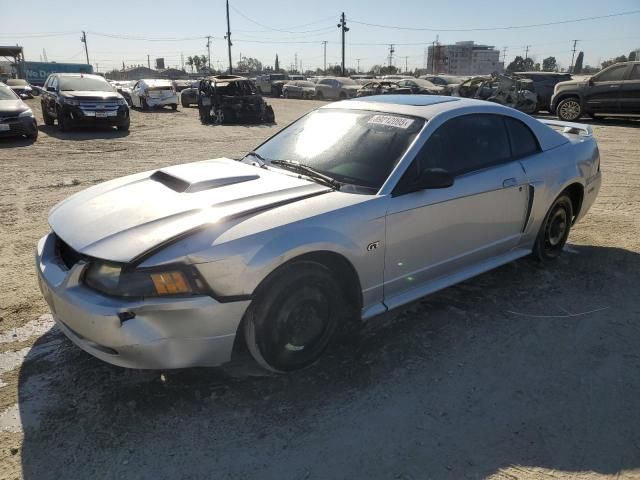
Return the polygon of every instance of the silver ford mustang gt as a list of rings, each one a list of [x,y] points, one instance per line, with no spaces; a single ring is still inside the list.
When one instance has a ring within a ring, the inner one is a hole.
[[[553,121],[551,126],[515,110],[487,102],[439,96],[385,95],[329,104],[297,120],[238,161],[224,158],[179,165],[117,179],[89,188],[61,202],[50,213],[51,232],[39,241],[35,258],[41,289],[61,330],[82,349],[107,362],[133,368],[172,368],[221,365],[229,361],[236,342],[244,341],[258,363],[274,371],[289,371],[308,365],[319,357],[339,325],[350,320],[365,320],[533,252],[542,262],[556,258],[564,247],[571,225],[583,217],[596,199],[601,182],[598,148],[588,126]]]

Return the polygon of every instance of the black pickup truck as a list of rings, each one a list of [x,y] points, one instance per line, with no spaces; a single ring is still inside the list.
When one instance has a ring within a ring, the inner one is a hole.
[[[73,126],[115,126],[122,131],[128,131],[130,125],[129,108],[125,99],[101,76],[85,74],[70,74],[56,73],[49,76],[45,82],[41,100],[43,118],[46,125],[53,125],[55,119],[62,131]]]
[[[575,121],[585,114],[593,117],[597,115],[617,114],[640,115],[640,61],[618,63],[604,69],[592,76],[581,80],[573,80],[556,84],[551,102],[551,111],[557,114],[560,119],[567,121]]]

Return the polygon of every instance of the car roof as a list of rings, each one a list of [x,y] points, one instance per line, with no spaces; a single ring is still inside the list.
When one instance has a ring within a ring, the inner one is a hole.
[[[159,84],[163,83],[171,85],[171,81],[167,79],[141,79],[140,81],[144,82],[148,84]]]
[[[506,115],[522,121],[534,132],[538,139],[542,150],[549,150],[569,141],[565,137],[532,117],[512,108],[488,101],[456,97],[433,95],[376,95],[335,102],[322,106],[319,110],[336,108],[398,114],[422,118],[431,121],[441,114],[443,119],[464,114],[481,113]]]

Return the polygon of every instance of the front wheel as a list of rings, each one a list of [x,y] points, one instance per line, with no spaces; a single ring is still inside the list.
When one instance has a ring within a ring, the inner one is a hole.
[[[573,208],[571,200],[567,194],[563,192],[554,202],[546,215],[541,227],[533,249],[534,256],[541,261],[556,259],[561,253],[565,245],[570,232],[571,225],[573,221]]]
[[[174,111],[178,110],[177,109],[177,104],[171,104],[171,109]]]
[[[318,263],[310,261],[298,261],[282,268],[266,279],[253,302],[247,311],[244,321],[244,333],[248,348],[253,357],[262,367],[275,372],[286,372],[304,368],[317,360],[327,347],[345,309],[342,293],[329,269]]]
[[[574,121],[579,119],[582,114],[582,108],[579,99],[574,97],[570,97],[563,100],[559,103],[556,110],[559,118],[564,121]]]
[[[43,120],[46,126],[52,126],[54,123],[54,118],[47,113],[43,105],[42,110]]]

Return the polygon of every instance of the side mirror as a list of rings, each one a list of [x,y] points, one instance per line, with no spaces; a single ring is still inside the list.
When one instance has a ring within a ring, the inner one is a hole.
[[[56,92],[56,91],[55,87],[49,86],[47,88],[48,93],[49,92]]]
[[[394,195],[400,195],[428,189],[439,189],[451,187],[454,183],[454,176],[446,170],[439,168],[427,168],[417,178],[407,181],[404,178],[401,185],[395,190]]]
[[[593,77],[589,77],[591,78],[588,78],[587,83],[588,86],[593,86],[594,84],[594,82]]]

